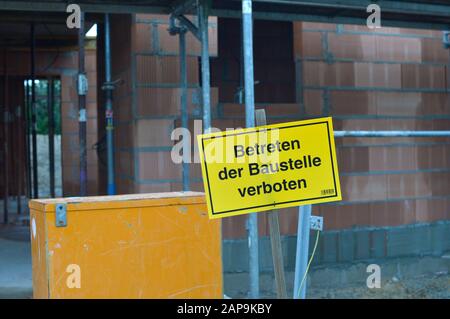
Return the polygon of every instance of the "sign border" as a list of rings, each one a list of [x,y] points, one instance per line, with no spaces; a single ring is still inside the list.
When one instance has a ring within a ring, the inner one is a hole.
[[[321,118],[299,121],[296,122],[317,121],[312,123],[307,123],[295,124],[283,126],[284,123],[268,125],[258,127],[242,129],[237,132],[228,131],[206,134],[202,135],[197,138],[201,141],[202,151],[202,165],[204,168],[206,176],[206,181],[203,186],[207,186],[209,198],[208,205],[211,211],[209,215],[213,218],[220,218],[220,216],[225,214],[242,215],[236,212],[250,210],[254,208],[271,207],[274,209],[284,207],[279,207],[290,203],[310,201],[329,198],[338,198],[337,200],[342,199],[336,182],[336,177],[335,164],[337,165],[336,159],[333,155],[332,147],[332,143],[330,131],[330,124],[332,125],[332,117],[327,117],[325,118]],[[335,194],[330,196],[325,196],[281,202],[274,204],[268,204],[216,212],[214,210],[212,194],[209,179],[205,152],[204,141],[217,138],[222,138],[228,136],[233,136],[251,133],[257,133],[263,131],[270,131],[276,129],[285,129],[304,126],[315,125],[318,124],[325,124],[327,129],[328,145],[329,145],[331,165],[333,176],[333,181]]]

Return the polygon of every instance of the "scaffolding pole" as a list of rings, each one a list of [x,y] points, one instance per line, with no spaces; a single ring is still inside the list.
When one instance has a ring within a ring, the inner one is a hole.
[[[25,100],[25,104],[23,108],[24,118],[24,122],[25,130],[24,128],[25,136],[24,140],[25,170],[25,192],[27,200],[32,198],[31,174],[31,161],[30,138],[30,125],[29,127],[30,119],[30,90],[29,81],[28,78],[25,82],[25,92],[26,96]]]
[[[114,164],[114,151],[113,128],[113,116],[112,93],[114,89],[114,85],[111,79],[111,56],[110,33],[110,18],[109,14],[105,14],[104,18],[105,46],[105,83],[103,87],[105,91],[106,103],[105,107],[106,129],[107,157],[107,195],[115,195],[116,191]]]
[[[22,209],[22,205],[21,201],[22,197],[24,170],[22,168],[24,156],[23,158],[23,147],[22,132],[24,132],[23,123],[23,106],[22,102],[21,104],[17,105],[15,110],[16,114],[17,123],[15,126],[16,136],[17,142],[17,146],[15,166],[15,176],[17,176],[17,214],[21,215]],[[18,84],[15,80],[16,85]]]
[[[308,258],[310,229],[310,223],[312,206],[310,205],[299,206],[298,219],[297,239],[294,282],[293,299],[306,299],[306,278],[304,279],[307,267],[308,262]]]
[[[334,131],[334,137],[370,137],[374,138],[379,137],[450,137],[450,131]]]
[[[209,54],[208,31],[208,15],[207,0],[201,0],[198,6],[198,14],[199,28],[201,39],[201,64],[202,86],[203,115],[203,124],[204,132],[207,133],[210,131],[211,126],[210,91],[210,73]]]
[[[33,21],[31,24],[31,73],[31,118],[32,152],[32,169],[33,191],[32,198],[39,198],[38,187],[37,147],[37,134],[36,130],[37,126],[36,109],[36,103],[35,72],[35,62],[36,58],[35,53],[35,49],[36,45],[35,40],[35,26]]]
[[[255,126],[254,84],[253,50],[253,29],[252,6],[252,0],[242,0],[242,24],[243,42],[244,64],[244,74],[245,108],[246,127],[250,128]],[[249,261],[250,285],[249,298],[259,298],[259,255],[258,222],[256,213],[251,213],[248,217],[247,221],[248,235]]]
[[[78,71],[78,92],[79,114],[79,133],[80,171],[79,175],[80,189],[80,196],[87,196],[87,149],[86,145],[87,131],[86,96],[88,87],[85,70],[85,44],[84,46],[85,32],[84,14],[83,10],[80,14],[80,27],[78,31]]]
[[[54,130],[55,126],[54,121],[54,81],[52,77],[48,77],[47,88],[47,101],[48,123],[48,133],[49,145],[48,149],[49,153],[49,175],[50,195],[51,199],[55,197],[55,165],[54,160],[55,156],[54,143]]]
[[[3,187],[4,193],[4,200],[3,202],[4,206],[4,210],[3,219],[4,224],[8,224],[9,220],[9,176],[10,172],[9,167],[9,122],[10,117],[9,112],[8,89],[8,81],[7,58],[7,52],[5,49],[3,53],[4,54],[3,65],[4,75],[3,80],[4,78],[3,107],[3,125],[4,133],[3,131],[4,152],[3,150],[4,158],[4,168],[3,172],[4,176],[4,183]]]
[[[188,85],[187,80],[187,71],[186,64],[187,60],[186,51],[186,29],[182,27],[179,30],[179,42],[180,66],[181,88],[181,125],[184,129],[188,130],[188,117],[187,94],[187,89]],[[187,138],[183,137],[183,160],[182,164],[183,174],[183,191],[190,191],[190,163],[190,157],[186,156],[192,152],[187,150],[190,144]]]

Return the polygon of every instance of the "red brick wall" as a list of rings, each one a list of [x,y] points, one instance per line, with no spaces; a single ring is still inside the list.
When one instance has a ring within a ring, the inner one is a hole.
[[[269,123],[324,116],[333,116],[335,130],[449,130],[450,97],[446,90],[449,86],[448,75],[449,51],[442,48],[440,32],[389,28],[373,31],[364,27],[311,23],[293,23],[293,49],[297,78],[295,86],[299,100],[297,104],[257,103],[257,107],[266,107]],[[343,201],[336,204],[313,205],[313,214],[325,216],[325,229],[330,230],[357,227],[380,227],[450,219],[450,138],[337,138],[337,150],[343,196]],[[220,103],[221,119],[216,120],[216,126],[238,127],[244,125],[244,105]],[[223,234],[225,238],[245,237],[245,216],[223,219]],[[297,226],[297,209],[285,209],[281,215],[280,226],[283,234],[295,234]],[[258,214],[260,234],[267,235],[268,227],[265,214]]]
[[[292,48],[293,52],[279,57],[279,62],[294,69],[294,78],[284,85],[297,98],[295,103],[287,103],[275,93],[265,103],[261,99],[256,107],[266,107],[269,124],[312,117],[333,116],[336,130],[441,130],[449,128],[448,61],[448,52],[441,48],[439,32],[385,28],[373,32],[363,27],[305,23],[293,23],[290,43],[285,45]],[[114,75],[124,78],[125,84],[115,92],[116,132],[118,184],[119,192],[151,192],[181,190],[181,165],[172,164],[169,153],[174,142],[169,139],[172,128],[180,125],[179,84],[177,50],[177,38],[167,34],[167,16],[139,15],[121,18],[123,25],[116,32],[122,37],[113,37],[113,42],[118,40]],[[449,167],[450,159],[449,138],[343,138],[336,141],[344,200],[339,203],[313,206],[313,213],[324,216],[326,230],[370,226],[389,226],[449,219],[450,207]],[[220,128],[244,126],[244,105],[215,102],[230,102],[231,93],[228,84],[220,80],[224,69],[229,68],[230,74],[236,75],[236,67],[227,62],[227,51],[221,51],[219,42],[219,57],[212,59],[212,78],[219,91],[213,88],[213,126]],[[198,43],[189,37],[188,79],[191,87],[188,99],[190,107],[191,127],[193,118],[200,118]],[[223,219],[223,234],[225,238],[245,237],[245,216]],[[281,229],[283,234],[295,234],[297,225],[297,209],[286,209],[281,216]],[[192,166],[192,188],[202,190],[199,164]],[[262,212],[259,216],[260,234],[267,234],[266,216]],[[263,74],[271,66],[267,64],[256,67],[255,74]],[[217,53],[217,43],[212,40],[211,51]],[[215,30],[213,25],[210,31],[213,40]],[[292,78],[292,73],[286,72],[286,76]],[[128,36],[130,41],[120,39]]]
[[[440,32],[391,28],[370,31],[367,27],[296,23],[295,35],[299,43],[295,50],[297,62],[301,64],[305,111],[307,116],[334,116],[335,129],[350,130],[448,130],[450,107],[448,91],[448,75],[449,51],[442,47]],[[447,219],[450,219],[450,155],[449,138],[345,138],[337,140],[343,199],[339,205],[322,205],[314,207],[317,212],[324,216],[327,229],[349,228],[355,226],[390,226]]]
[[[169,35],[168,30],[168,16],[164,15],[113,15],[111,26],[113,79],[122,79],[123,83],[114,92],[115,131],[117,187],[118,193],[139,193],[181,190],[181,165],[177,165],[172,162],[170,154],[174,142],[169,138],[181,114],[180,103],[180,85],[178,47],[178,37]],[[191,120],[201,114],[201,93],[199,85],[199,66],[200,44],[189,32],[186,37],[188,58],[187,65],[189,90],[188,91],[188,103]],[[217,55],[216,19],[210,18],[210,56]],[[217,89],[211,88],[213,108],[217,103]]]

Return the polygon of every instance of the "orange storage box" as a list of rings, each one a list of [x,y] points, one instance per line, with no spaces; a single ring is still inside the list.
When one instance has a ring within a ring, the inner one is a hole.
[[[30,222],[32,248],[33,294],[35,298],[223,298],[221,246],[221,225],[219,220],[209,220],[203,193],[186,192],[168,193],[30,200],[29,206],[31,213]]]

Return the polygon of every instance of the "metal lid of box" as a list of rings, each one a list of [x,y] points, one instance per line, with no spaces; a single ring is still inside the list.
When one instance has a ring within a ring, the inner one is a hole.
[[[34,199],[29,202],[29,209],[41,212],[50,213],[54,213],[58,204],[66,204],[66,211],[83,211],[105,209],[114,209],[129,208],[150,207],[161,206],[184,205],[200,204],[205,203],[205,198],[204,193],[198,192],[167,192],[163,193],[131,194],[124,195],[104,196],[71,197],[46,199]]]

